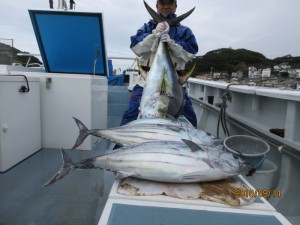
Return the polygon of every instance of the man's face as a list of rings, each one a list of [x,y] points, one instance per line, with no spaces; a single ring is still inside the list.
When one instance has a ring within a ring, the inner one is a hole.
[[[171,13],[175,13],[176,9],[176,4],[173,2],[169,0],[162,0],[157,3],[157,12],[161,14],[165,17],[166,17]]]

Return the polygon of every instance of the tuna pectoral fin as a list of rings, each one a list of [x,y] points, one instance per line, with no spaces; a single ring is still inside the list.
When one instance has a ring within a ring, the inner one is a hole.
[[[139,69],[140,74],[143,78],[145,81],[147,77],[147,72],[144,70],[143,69],[140,63],[139,59],[137,59],[137,65]]]
[[[73,147],[71,148],[74,149],[81,145],[86,138],[90,133],[86,126],[78,119],[74,117],[73,118],[75,121],[79,129],[79,136],[78,136],[76,141]]]
[[[182,114],[185,103],[185,99],[183,99],[182,103],[179,109],[175,115],[173,116],[176,118],[177,118]]]
[[[63,164],[61,168],[52,179],[51,179],[45,184],[42,186],[45,187],[51,185],[57,181],[61,179],[65,176],[71,171],[74,170],[75,166],[74,162],[72,160],[68,154],[64,151],[66,150],[61,149],[62,158],[63,160]]]
[[[202,147],[191,141],[186,139],[182,139],[182,140],[191,150],[193,152],[200,151],[198,150],[204,151],[204,149]]]
[[[186,83],[186,82],[192,74],[195,68],[196,64],[197,63],[195,63],[192,69],[184,76],[179,78],[179,84],[182,85]]]

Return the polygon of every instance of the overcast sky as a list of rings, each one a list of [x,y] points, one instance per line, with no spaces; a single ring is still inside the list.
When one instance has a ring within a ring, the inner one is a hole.
[[[259,52],[271,59],[289,54],[293,56],[300,56],[300,31],[299,27],[300,17],[300,0],[178,0],[177,15],[182,14],[196,5],[195,11],[186,19],[181,23],[190,27],[193,31],[199,45],[199,51],[197,55],[203,55],[209,51],[221,48],[226,48],[230,47],[234,49],[243,48],[250,50]],[[75,0],[76,4],[76,11],[82,11],[103,12],[106,44],[107,52],[109,56],[134,56],[129,47],[130,43],[130,36],[134,34],[150,17],[143,4],[143,0]],[[0,0],[0,38],[14,39],[14,46],[22,51],[27,51],[31,53],[39,53],[38,47],[29,16],[28,9],[49,9],[49,0]],[[155,9],[156,0],[147,0],[148,4]],[[57,0],[54,0],[54,8],[57,8]]]

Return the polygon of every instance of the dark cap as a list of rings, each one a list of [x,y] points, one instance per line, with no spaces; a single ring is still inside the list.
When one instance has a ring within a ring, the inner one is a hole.
[[[172,2],[176,4],[177,4],[177,0],[169,0]],[[157,2],[162,2],[164,0],[157,0]]]

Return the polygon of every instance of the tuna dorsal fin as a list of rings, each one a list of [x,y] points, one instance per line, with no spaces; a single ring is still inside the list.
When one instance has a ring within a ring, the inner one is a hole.
[[[167,20],[163,18],[161,16],[157,14],[157,12],[152,9],[146,2],[145,0],[144,3],[144,4],[147,10],[151,16],[157,23],[162,22]],[[170,26],[175,25],[180,22],[186,18],[194,11],[195,7],[194,8],[187,12],[173,19],[168,20],[167,21]]]
[[[191,141],[186,139],[182,139],[182,140],[191,150],[193,152],[200,151],[198,150],[204,151],[204,149],[202,147]]]
[[[186,82],[192,74],[195,68],[196,64],[196,62],[193,67],[187,74],[182,77],[179,78],[179,84],[182,85],[186,83]]]

